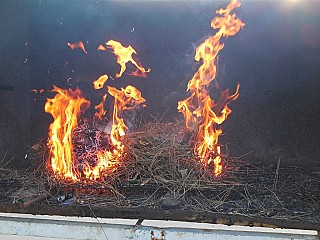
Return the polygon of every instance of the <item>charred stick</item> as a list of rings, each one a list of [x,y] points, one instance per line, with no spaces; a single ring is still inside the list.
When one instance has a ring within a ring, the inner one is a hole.
[[[35,198],[26,202],[21,205],[24,208],[26,208],[40,201],[44,200],[52,195],[50,193],[46,193],[44,194],[43,194],[39,196],[38,196]]]

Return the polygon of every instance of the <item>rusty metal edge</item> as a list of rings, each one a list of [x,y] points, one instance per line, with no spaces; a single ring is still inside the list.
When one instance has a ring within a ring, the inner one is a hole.
[[[313,230],[320,231],[320,224],[314,222],[298,221],[282,219],[259,217],[253,217],[241,215],[205,212],[200,212],[181,210],[146,209],[146,208],[141,209],[119,208],[107,208],[73,205],[59,205],[37,204],[25,207],[19,204],[4,203],[0,203],[0,212],[9,213],[15,213],[39,215],[49,215],[68,216],[89,217],[112,218],[140,219],[159,220],[181,221],[205,223],[230,225],[259,227],[278,228],[294,229]]]

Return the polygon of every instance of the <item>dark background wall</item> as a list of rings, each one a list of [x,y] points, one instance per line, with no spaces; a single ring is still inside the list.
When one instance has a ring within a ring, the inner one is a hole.
[[[110,39],[119,41],[126,46],[130,44],[135,48],[144,67],[150,67],[152,70],[147,79],[133,77],[126,74],[120,79],[107,82],[111,85],[118,87],[130,84],[136,86],[147,100],[147,112],[159,118],[163,115],[166,122],[182,118],[176,110],[177,102],[186,97],[186,84],[198,67],[193,59],[195,47],[215,31],[210,28],[210,21],[215,15],[215,10],[227,5],[228,1],[109,1],[61,0],[15,1],[4,0],[1,7],[0,50],[1,54],[0,71],[0,84],[9,84],[15,87],[14,91],[0,91],[1,118],[0,161],[7,151],[7,159],[13,156],[15,166],[24,166],[28,162],[24,158],[29,146],[45,137],[51,118],[43,109],[46,98],[53,96],[49,91],[53,84],[63,88],[70,87],[80,87],[93,106],[99,102],[104,91],[93,92],[91,85],[94,80],[104,73],[113,76],[120,70],[113,54],[106,52],[97,52],[97,46]],[[319,165],[320,149],[319,125],[320,55],[320,1],[284,1],[243,1],[241,7],[235,11],[247,25],[237,35],[226,40],[226,44],[219,57],[217,80],[225,87],[234,89],[237,83],[241,84],[241,95],[238,100],[230,105],[233,112],[223,126],[224,134],[220,141],[228,144],[231,155],[238,156],[251,152],[247,158],[271,162],[276,162],[280,158],[286,162]],[[85,43],[88,55],[79,50],[71,51],[66,43],[81,41]],[[30,89],[46,89],[44,94],[33,94]]]
[[[24,157],[26,152],[29,147],[27,146],[30,142],[29,126],[31,122],[31,111],[32,105],[30,105],[30,81],[28,64],[29,54],[29,47],[27,43],[29,38],[30,10],[30,5],[25,1],[2,1],[0,9],[0,166],[12,159],[12,163],[22,166],[26,166],[26,161]],[[7,88],[8,90],[3,90]]]

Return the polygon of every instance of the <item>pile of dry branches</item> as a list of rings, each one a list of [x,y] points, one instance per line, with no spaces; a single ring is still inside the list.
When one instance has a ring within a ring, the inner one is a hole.
[[[122,162],[117,166],[115,171],[107,174],[102,179],[92,180],[85,179],[74,183],[55,178],[51,173],[47,171],[48,153],[46,144],[37,144],[32,147],[34,163],[29,170],[20,172],[14,170],[0,169],[0,184],[8,186],[1,191],[3,201],[19,202],[29,204],[35,197],[39,200],[46,199],[43,203],[88,205],[102,207],[122,207],[175,208],[202,211],[242,214],[252,216],[261,216],[320,221],[320,194],[318,190],[320,186],[320,174],[297,167],[281,166],[280,160],[277,165],[256,162],[254,163],[243,160],[246,156],[235,158],[228,157],[226,147],[223,151],[223,173],[217,177],[213,176],[211,167],[205,167],[197,160],[189,143],[190,138],[182,123],[176,123],[150,123],[143,126],[137,131],[126,135],[123,141],[125,145],[125,154]],[[96,160],[91,156],[95,149],[102,147],[107,148],[108,136],[91,125],[85,124],[76,129],[74,143],[77,157],[94,164]]]

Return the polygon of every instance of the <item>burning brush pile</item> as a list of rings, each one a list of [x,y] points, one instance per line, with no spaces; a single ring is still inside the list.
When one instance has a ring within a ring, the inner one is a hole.
[[[121,172],[120,169],[126,169],[137,164],[130,159],[138,160],[148,152],[156,151],[152,154],[158,154],[154,146],[166,149],[159,141],[153,138],[153,142],[147,139],[136,142],[140,137],[135,133],[135,139],[127,137],[131,122],[126,117],[127,113],[145,105],[146,101],[139,90],[130,85],[120,89],[107,85],[107,92],[103,97],[101,103],[95,106],[96,112],[92,121],[82,118],[83,113],[90,107],[90,101],[84,98],[80,89],[62,89],[55,86],[53,90],[56,94],[53,99],[47,99],[45,106],[45,111],[53,116],[54,122],[50,125],[49,138],[50,158],[48,167],[56,179],[73,183],[90,181],[109,182],[109,178],[116,172]],[[172,135],[166,136],[179,144],[188,144],[188,148],[182,147],[183,151],[191,153],[192,163],[185,156],[185,162],[206,169],[210,175],[219,176],[223,170],[223,162],[221,150],[218,144],[218,138],[222,131],[220,126],[231,112],[227,105],[239,96],[239,84],[234,94],[230,94],[228,89],[223,91],[215,79],[217,70],[216,61],[219,52],[224,46],[223,41],[230,36],[234,36],[245,24],[230,12],[241,4],[233,0],[226,8],[217,11],[218,16],[211,21],[211,27],[218,30],[214,35],[209,37],[196,49],[195,60],[202,62],[194,76],[188,83],[187,91],[191,95],[178,103],[178,111],[182,112],[185,118],[185,129],[175,129],[177,136]],[[137,69],[130,75],[145,77],[150,70],[143,67],[132,55],[137,53],[131,46],[125,47],[116,41],[111,40],[98,47],[99,52],[112,49],[117,58],[117,62],[121,68],[115,77],[120,78],[125,71],[127,63],[132,63]],[[103,89],[109,79],[108,75],[104,75],[92,83],[95,90]],[[105,103],[107,97],[113,97],[113,102],[111,119],[107,121],[106,116]],[[218,101],[213,100],[207,90],[212,81],[220,94]],[[128,179],[140,174],[145,171],[131,169]],[[72,45],[68,44],[73,49],[80,47],[86,52],[83,44]],[[166,158],[171,159],[175,156],[174,152],[167,152]],[[167,163],[157,162],[158,168]],[[136,149],[145,149],[139,153]],[[144,130],[140,134],[147,134]],[[145,144],[149,150],[146,152]],[[148,157],[153,160],[152,155]],[[193,151],[188,150],[193,147]]]
[[[215,12],[219,15],[211,20],[211,28],[218,30],[197,47],[194,59],[201,64],[187,85],[188,97],[178,103],[178,111],[184,115],[184,121],[172,123],[155,122],[142,124],[134,132],[130,115],[148,103],[136,87],[129,85],[120,89],[107,85],[110,76],[104,75],[93,82],[93,88],[105,92],[99,105],[93,107],[96,111],[93,118],[84,118],[84,113],[90,106],[90,101],[86,99],[80,89],[64,89],[54,86],[53,91],[56,95],[45,103],[45,111],[53,116],[53,121],[49,128],[49,139],[47,144],[36,144],[33,148],[36,167],[21,181],[13,176],[5,178],[6,184],[16,183],[21,189],[5,193],[14,198],[14,202],[22,202],[28,205],[32,197],[23,195],[30,189],[35,189],[33,195],[44,202],[54,204],[60,203],[65,204],[88,205],[102,207],[130,207],[171,208],[265,216],[290,217],[304,216],[315,219],[314,213],[319,211],[319,193],[309,186],[320,186],[319,176],[310,174],[305,178],[302,195],[296,193],[301,191],[301,169],[289,168],[284,171],[280,168],[280,162],[276,169],[266,166],[255,166],[244,161],[240,158],[232,158],[228,156],[227,147],[219,144],[218,139],[222,131],[220,126],[231,112],[227,105],[238,98],[240,85],[231,95],[228,89],[223,90],[215,79],[217,70],[216,62],[219,52],[223,49],[226,38],[236,35],[245,24],[231,12],[241,4],[236,0],[232,0],[226,8]],[[121,68],[114,78],[121,78],[126,69],[126,64],[131,63],[137,69],[129,75],[146,78],[151,69],[145,69],[133,55],[137,53],[132,46],[125,47],[117,41],[109,40],[106,44],[98,46],[99,51],[113,51]],[[87,54],[83,42],[74,44],[68,43],[72,50],[80,48]],[[106,98],[113,98],[112,112],[106,113]],[[213,100],[208,90],[209,86],[214,86],[219,95]],[[292,188],[284,187],[291,183]]]

